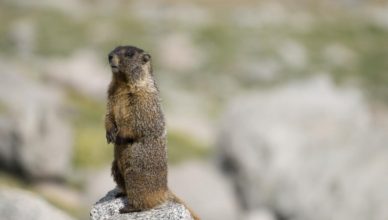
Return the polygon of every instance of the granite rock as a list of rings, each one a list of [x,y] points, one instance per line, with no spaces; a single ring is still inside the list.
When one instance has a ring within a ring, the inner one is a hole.
[[[90,213],[91,220],[141,220],[145,219],[150,220],[193,220],[189,212],[183,205],[171,202],[168,202],[160,206],[147,211],[122,214],[118,211],[127,204],[125,197],[114,198],[118,192],[118,188],[110,191],[93,206]]]

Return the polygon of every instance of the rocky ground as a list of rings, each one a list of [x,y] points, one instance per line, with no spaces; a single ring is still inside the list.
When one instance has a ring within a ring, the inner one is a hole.
[[[384,175],[388,165],[386,144],[388,89],[388,43],[388,3],[384,1],[341,1],[309,2],[301,0],[276,2],[243,0],[237,4],[232,1],[199,1],[195,3],[176,1],[156,1],[151,4],[140,1],[117,2],[77,0],[63,2],[56,0],[31,1],[21,0],[0,2],[0,195],[0,214],[8,219],[24,219],[33,210],[37,210],[36,219],[72,219],[88,219],[91,206],[115,186],[108,171],[113,149],[106,144],[103,123],[105,91],[111,77],[105,55],[118,44],[134,44],[151,52],[167,119],[170,167],[169,182],[172,190],[183,199],[204,219],[290,220],[295,219],[387,219],[388,180]],[[27,210],[11,205],[25,199]]]

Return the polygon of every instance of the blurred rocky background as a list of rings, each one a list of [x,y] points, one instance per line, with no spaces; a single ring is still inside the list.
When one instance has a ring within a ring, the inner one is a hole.
[[[117,45],[136,45],[151,53],[161,93],[168,126],[169,163],[169,185],[205,220],[366,220],[388,220],[388,21],[388,0],[331,0],[321,1],[293,0],[193,1],[160,0],[156,1],[50,0],[0,0],[0,216],[6,220],[21,219],[88,219],[91,205],[114,187],[109,168],[112,157],[112,146],[106,145],[103,118],[105,111],[105,93],[111,75],[107,60],[107,53]]]

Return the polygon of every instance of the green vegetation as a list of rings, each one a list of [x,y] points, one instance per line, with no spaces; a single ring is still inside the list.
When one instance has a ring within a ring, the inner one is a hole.
[[[6,105],[1,102],[0,103],[0,114],[5,113],[9,110],[8,109]]]
[[[3,171],[1,172],[0,173],[0,187],[10,187],[25,188],[26,186],[26,185],[22,180],[17,177]]]
[[[85,41],[87,37],[87,31],[85,22],[79,21],[56,11],[39,11],[39,16],[35,15],[36,19],[37,31],[39,33],[37,37],[37,48],[36,53],[43,55],[43,56],[55,54],[58,55],[67,55],[71,54],[74,50],[74,48],[80,48],[85,45]]]
[[[388,76],[387,72],[388,66],[388,45],[386,42],[388,38],[388,30],[377,26],[366,19],[355,17],[338,16],[343,19],[333,20],[321,20],[311,31],[302,34],[297,33],[293,35],[301,40],[305,44],[309,51],[311,58],[310,68],[306,68],[307,71],[311,71],[311,68],[327,71],[339,82],[348,82],[349,79],[358,81],[360,85],[364,88],[367,94],[388,103],[388,90],[386,89],[388,84]],[[331,44],[342,45],[351,51],[354,59],[352,63],[334,66],[329,65],[322,54],[325,48]],[[304,73],[309,75],[309,72]]]
[[[95,167],[101,166],[112,160],[113,155],[113,151],[112,147],[106,144],[105,136],[105,132],[103,124],[103,118],[105,111],[104,105],[100,103],[87,98],[73,92],[70,92],[68,96],[69,103],[76,108],[73,120],[75,138],[74,151],[74,163],[76,167]]]
[[[46,193],[36,192],[40,195],[45,199],[51,204],[56,207],[64,211],[77,219],[86,219],[85,217],[87,216],[84,214],[89,212],[89,207],[81,207],[75,206],[78,204],[70,204],[66,202],[65,202],[60,198],[57,197],[59,196],[55,196],[48,193]]]
[[[210,154],[208,146],[204,146],[204,144],[199,141],[195,139],[189,135],[176,131],[169,131],[167,139],[168,143],[167,142],[168,148],[168,157],[170,163],[178,163],[189,158],[202,158],[207,156]]]

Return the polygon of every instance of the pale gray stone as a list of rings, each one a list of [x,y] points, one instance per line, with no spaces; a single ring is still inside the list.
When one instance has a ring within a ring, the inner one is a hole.
[[[0,135],[1,139],[0,150],[0,164],[4,167],[19,172],[27,177],[34,178],[64,178],[71,169],[72,146],[73,138],[71,128],[69,122],[64,118],[63,94],[59,90],[37,82],[24,76],[22,69],[4,63],[0,63],[0,69],[3,73],[1,77],[0,86],[0,103],[6,108],[0,115]]]
[[[118,191],[119,190],[115,189],[108,192],[106,196],[99,200],[92,208],[90,214],[92,220],[146,220],[144,219],[151,220],[193,220],[189,212],[183,205],[171,202],[168,202],[160,206],[147,211],[122,214],[119,213],[119,209],[123,208],[127,203],[125,197],[114,198]]]
[[[73,219],[60,210],[52,206],[46,201],[34,194],[30,192],[18,189],[0,188],[0,213],[1,219],[8,220],[67,220],[73,220]]]
[[[232,103],[223,120],[218,148],[224,170],[229,174],[234,183],[241,202],[246,210],[268,208],[284,219],[314,220],[340,220],[344,219],[361,220],[367,219],[384,220],[388,218],[388,177],[386,173],[388,165],[388,138],[387,134],[388,126],[384,118],[388,118],[388,113],[381,110],[378,114],[367,104],[358,90],[352,88],[340,89],[334,86],[328,78],[320,77],[302,82],[289,84],[276,89],[239,98]]]

